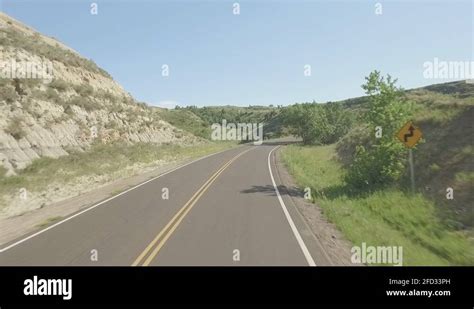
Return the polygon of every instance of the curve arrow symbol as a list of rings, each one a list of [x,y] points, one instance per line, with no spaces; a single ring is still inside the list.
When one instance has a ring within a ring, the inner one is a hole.
[[[411,132],[404,135],[404,142],[408,142],[408,138],[413,136],[414,135],[413,133],[415,129],[411,124],[408,130]]]

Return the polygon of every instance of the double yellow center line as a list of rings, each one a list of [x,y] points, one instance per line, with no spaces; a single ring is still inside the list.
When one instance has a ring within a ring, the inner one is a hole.
[[[252,148],[242,152],[234,157],[226,163],[209,178],[201,187],[185,204],[158,234],[133,263],[132,266],[148,266],[156,256],[183,219],[200,198],[224,170],[234,162],[238,158],[245,153],[251,150]]]

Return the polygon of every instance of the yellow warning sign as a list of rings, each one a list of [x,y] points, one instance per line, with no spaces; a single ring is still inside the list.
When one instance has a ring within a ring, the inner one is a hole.
[[[414,126],[412,122],[410,121],[409,121],[400,129],[396,136],[406,147],[411,148],[415,146],[418,143],[422,136],[422,132],[421,131],[418,127]]]

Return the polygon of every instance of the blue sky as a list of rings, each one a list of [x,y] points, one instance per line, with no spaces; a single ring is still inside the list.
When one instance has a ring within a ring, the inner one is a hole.
[[[370,71],[377,69],[397,77],[401,86],[411,88],[446,81],[442,80],[428,80],[423,78],[423,63],[437,58],[449,61],[470,61],[473,57],[473,17],[471,0],[419,1],[340,1],[262,0],[240,1],[240,15],[233,15],[233,1],[188,1],[100,0],[96,1],[0,0],[2,11],[47,35],[55,37],[105,69],[129,92],[137,99],[155,105],[169,106],[180,105],[284,105],[315,100],[319,102],[333,101],[363,95],[360,86]],[[90,5],[93,1],[98,4],[98,15],[90,15]],[[163,63],[170,67],[170,76],[162,77],[161,70]],[[376,2],[382,3],[382,15],[375,15]],[[311,65],[311,76],[304,77],[305,64]]]

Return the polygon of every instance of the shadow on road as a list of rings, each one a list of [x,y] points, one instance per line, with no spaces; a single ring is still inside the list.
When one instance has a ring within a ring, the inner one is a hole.
[[[246,189],[241,191],[241,193],[249,194],[250,193],[265,193],[276,197],[276,193],[274,188],[273,185],[257,186],[259,185],[255,186],[250,187],[252,188]],[[293,187],[289,188],[283,185],[279,185],[278,188],[280,195],[286,195],[294,197],[300,196],[301,197],[305,196],[304,195],[304,191],[296,187]]]
[[[263,145],[283,145],[296,144],[300,143],[300,141],[265,141],[264,140]]]
[[[302,140],[297,138],[290,137],[286,137],[286,138],[264,140],[262,144],[260,145],[265,145],[272,146],[282,145],[297,144],[302,142]],[[253,142],[243,141],[242,144],[247,144],[253,146],[259,146],[259,145],[255,145]]]

